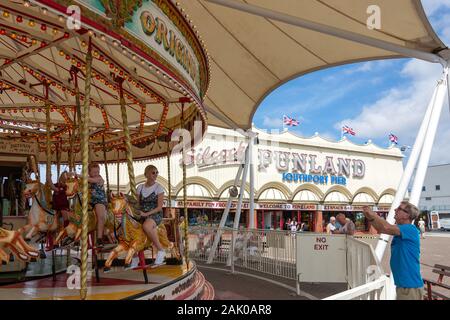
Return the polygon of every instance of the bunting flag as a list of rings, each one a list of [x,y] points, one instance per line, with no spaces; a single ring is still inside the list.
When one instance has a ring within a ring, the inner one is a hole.
[[[299,125],[299,121],[293,118],[291,118],[285,115],[283,115],[283,125],[293,126],[297,126]]]
[[[389,137],[390,142],[395,143],[393,144],[398,144],[398,137],[395,135],[391,133],[390,132]]]
[[[354,136],[357,133],[354,130],[346,125],[344,126],[343,126],[342,130],[343,134],[349,134]]]

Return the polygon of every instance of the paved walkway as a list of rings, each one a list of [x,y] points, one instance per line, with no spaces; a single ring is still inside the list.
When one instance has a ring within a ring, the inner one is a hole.
[[[347,284],[323,283],[301,283],[300,287],[301,291],[301,295],[297,296],[296,292],[295,281],[245,269],[235,267],[235,274],[231,274],[230,268],[225,267],[223,264],[214,264],[208,265],[197,262],[198,267],[205,277],[214,287],[216,300],[231,300],[235,299],[244,300],[252,300],[256,299],[263,300],[315,300],[327,297],[347,289]]]

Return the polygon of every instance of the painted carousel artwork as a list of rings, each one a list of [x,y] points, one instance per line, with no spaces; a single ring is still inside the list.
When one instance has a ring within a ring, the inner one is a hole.
[[[166,156],[170,165],[170,156],[175,146],[170,137],[177,128],[193,133],[200,123],[202,136],[207,126],[203,102],[209,83],[208,55],[191,23],[173,2],[164,0],[113,1],[107,0],[58,0],[16,1],[0,0],[0,120],[1,124],[0,145],[1,167],[5,163],[19,169],[17,213],[11,221],[0,220],[0,299],[214,299],[214,290],[187,255],[187,224],[180,228],[175,210],[171,208],[172,191],[169,178],[164,218],[157,228],[157,237],[165,253],[164,263],[155,264],[156,249],[143,229],[139,199],[136,189],[133,161]],[[99,222],[93,190],[89,188],[88,166],[93,163],[107,164],[127,162],[131,190],[126,195],[110,187],[107,165],[104,198],[103,235],[97,234]],[[55,193],[68,200],[62,204],[55,197]],[[39,165],[45,165],[45,177],[40,175]],[[59,183],[51,182],[55,170]],[[75,174],[78,164],[82,167],[81,174]],[[68,172],[61,172],[62,165],[66,166]]]

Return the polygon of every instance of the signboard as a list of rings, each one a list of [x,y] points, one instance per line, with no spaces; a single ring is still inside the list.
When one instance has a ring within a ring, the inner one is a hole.
[[[187,24],[183,23],[180,14],[174,10],[163,1],[159,0],[143,1],[132,1],[124,6],[121,6],[109,1],[89,0],[77,0],[81,4],[102,17],[106,17],[125,22],[124,23],[123,29],[135,38],[139,40],[154,51],[181,74],[196,92],[197,96],[201,97],[200,60],[196,51],[192,48],[193,39],[192,32],[187,32]]]
[[[346,276],[347,271],[346,258],[346,235],[330,235],[319,233],[300,233],[296,235],[297,260],[297,273],[299,282],[322,282],[347,283]]]
[[[0,138],[0,153],[15,154],[32,155],[37,154],[37,147],[36,143],[13,141],[6,139]]]
[[[297,204],[275,203],[255,203],[255,209],[258,210],[317,210],[317,204]],[[187,202],[187,208],[210,209],[225,209],[227,202],[225,201],[200,201],[191,200]],[[172,207],[179,208],[183,208],[184,206],[183,201],[175,201]],[[242,209],[249,209],[250,207],[249,202],[242,202]],[[231,209],[236,209],[239,202],[235,201],[231,203]],[[163,204],[164,207],[167,207],[167,200],[165,200]]]

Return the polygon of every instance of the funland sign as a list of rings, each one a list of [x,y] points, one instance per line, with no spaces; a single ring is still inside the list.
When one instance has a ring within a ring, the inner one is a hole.
[[[266,172],[271,165],[275,164],[276,168],[282,175],[282,182],[310,183],[326,185],[331,184],[346,185],[348,178],[362,179],[365,175],[366,167],[364,161],[357,159],[353,159],[329,156],[326,156],[324,162],[320,163],[317,155],[282,151],[274,151],[266,149],[258,149],[258,170],[261,172]],[[242,141],[237,148],[233,148],[218,150],[214,150],[209,146],[197,149],[193,148],[187,151],[184,160],[186,165],[197,165],[198,167],[215,166],[227,164],[239,164],[245,162],[245,152],[246,146]]]

